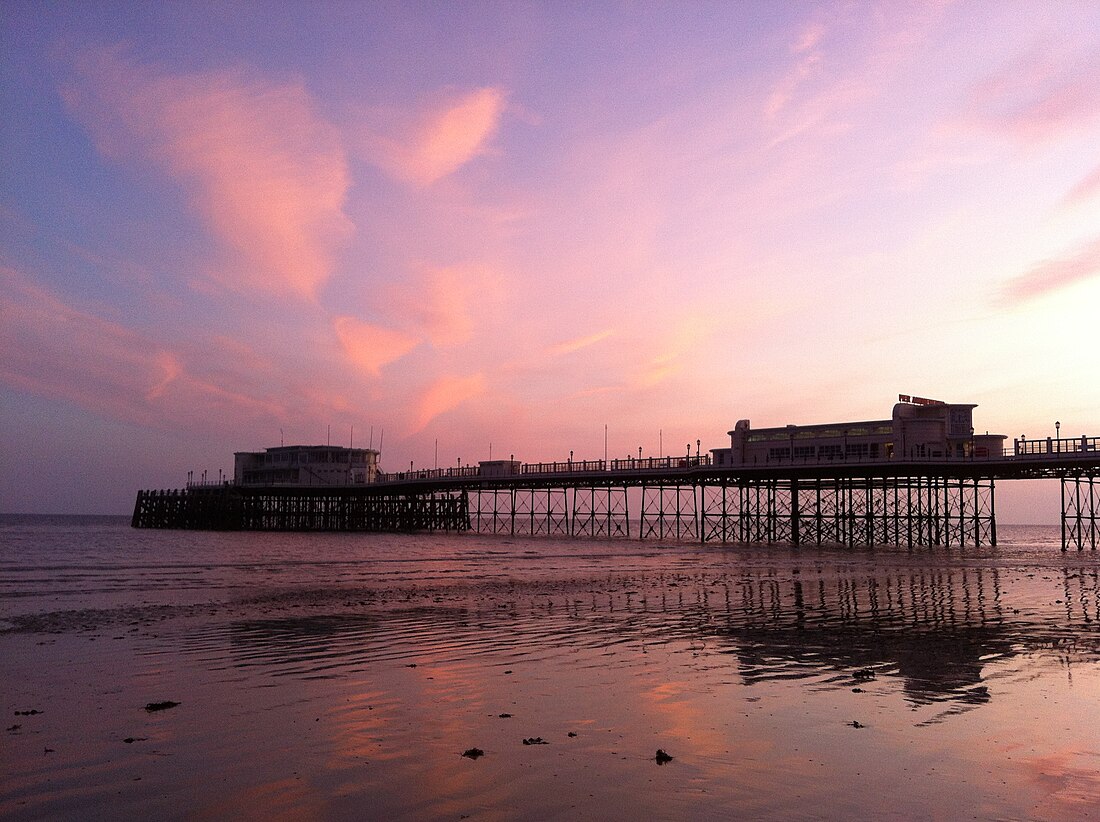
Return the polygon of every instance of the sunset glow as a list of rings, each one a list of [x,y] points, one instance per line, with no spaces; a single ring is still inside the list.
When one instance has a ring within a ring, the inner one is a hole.
[[[324,3],[44,4],[13,0],[0,16],[3,163],[0,176],[0,511],[128,513],[137,487],[181,487],[189,471],[232,469],[232,452],[290,443],[381,443],[384,470],[471,462],[512,454],[524,462],[602,456],[606,429],[611,457],[722,447],[736,419],[767,425],[886,418],[899,392],[977,404],[976,424],[1007,436],[1100,433],[1100,5],[1093,3],[663,3],[581,5]],[[1028,522],[1008,491],[1002,513]]]

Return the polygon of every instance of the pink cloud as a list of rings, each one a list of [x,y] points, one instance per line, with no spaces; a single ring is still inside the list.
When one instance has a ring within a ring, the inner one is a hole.
[[[312,299],[331,273],[335,252],[353,228],[342,210],[350,181],[339,131],[316,115],[310,96],[301,83],[276,84],[248,80],[233,71],[171,74],[126,59],[117,48],[85,51],[75,61],[80,77],[62,91],[67,106],[92,134],[100,151],[121,162],[136,156],[168,173],[186,188],[192,204],[216,238],[233,253],[233,260],[210,275],[224,286],[245,290],[254,289]]]
[[[412,125],[384,136],[379,131],[371,130],[366,137],[366,147],[370,159],[391,174],[419,186],[427,186],[451,174],[477,156],[485,152],[488,143],[496,133],[505,107],[505,94],[500,88],[484,87],[448,100],[422,113]]]
[[[551,356],[560,356],[572,353],[600,342],[612,336],[614,333],[610,328],[596,333],[582,337],[573,339],[551,346],[547,353]]]
[[[827,30],[825,26],[820,22],[816,22],[808,25],[800,34],[798,38],[791,48],[794,53],[803,53],[811,50],[815,48],[825,35]]]
[[[455,346],[468,342],[474,334],[479,319],[491,316],[505,297],[504,278],[488,267],[476,265],[444,266],[421,265],[415,268],[408,281],[390,289],[389,303],[395,321],[408,325],[415,333],[426,336],[436,348]]]
[[[1023,274],[1010,281],[1003,290],[1003,298],[1010,303],[1021,302],[1071,285],[1078,282],[1100,275],[1100,237],[1081,247],[1073,255],[1063,259],[1049,260],[1039,263]]]
[[[653,388],[685,370],[689,365],[693,353],[703,345],[713,331],[714,323],[713,318],[702,318],[689,316],[670,323],[660,336],[654,337],[652,341],[655,352],[631,377],[631,387],[638,389],[646,389]]]
[[[1100,196],[1100,166],[1097,166],[1094,170],[1079,181],[1063,198],[1062,204],[1067,207],[1079,206]]]
[[[422,430],[436,417],[484,393],[486,386],[486,380],[483,374],[478,373],[465,377],[446,375],[436,380],[424,393],[420,398],[417,405],[416,426],[412,433]]]
[[[771,120],[779,116],[789,105],[802,85],[813,75],[815,68],[821,58],[821,53],[812,51],[803,56],[776,84],[769,95],[765,107],[765,115]],[[813,48],[811,43],[807,48]]]
[[[68,304],[13,269],[0,267],[0,314],[5,318],[0,327],[0,380],[22,391],[61,400],[112,418],[153,427],[176,425],[185,427],[217,419],[255,420],[287,417],[284,406],[260,392],[248,393],[244,375],[205,376],[188,367],[185,355],[131,329]],[[216,351],[211,356],[217,362],[220,352]]]
[[[1026,143],[1039,143],[1081,131],[1100,119],[1100,60],[1095,55],[1059,67],[1045,54],[1029,55],[1013,62],[1001,71],[987,78],[977,85],[970,97],[967,121],[983,130],[1004,135]]]
[[[368,374],[375,377],[380,376],[382,368],[406,355],[418,344],[419,340],[415,337],[390,329],[365,323],[353,317],[343,316],[333,320],[333,326],[342,348],[350,361]]]
[[[154,362],[162,371],[162,379],[145,393],[145,398],[150,401],[159,398],[184,372],[177,356],[167,351],[158,351],[154,358]]]

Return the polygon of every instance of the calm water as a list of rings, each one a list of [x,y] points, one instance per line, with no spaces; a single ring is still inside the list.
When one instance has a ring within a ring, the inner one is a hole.
[[[683,545],[650,542],[337,534],[222,534],[131,530],[123,518],[0,518],[0,706],[7,716],[0,754],[0,815],[17,818],[563,819],[802,818],[1080,819],[1098,816],[1100,797],[1100,564],[1095,553],[1060,553],[1057,528],[1002,527],[998,548],[833,550]],[[180,702],[168,710],[146,712],[148,702]],[[674,758],[657,765],[658,748]]]

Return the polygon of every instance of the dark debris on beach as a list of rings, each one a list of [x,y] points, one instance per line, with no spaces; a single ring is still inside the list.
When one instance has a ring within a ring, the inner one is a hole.
[[[165,710],[173,708],[181,704],[181,703],[175,701],[166,700],[166,701],[146,703],[144,710],[151,713]]]

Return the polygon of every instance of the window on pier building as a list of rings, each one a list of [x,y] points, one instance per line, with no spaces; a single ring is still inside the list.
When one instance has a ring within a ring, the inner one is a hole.
[[[972,426],[972,414],[970,409],[966,408],[955,408],[950,411],[949,422],[949,436],[964,436],[968,434]]]

